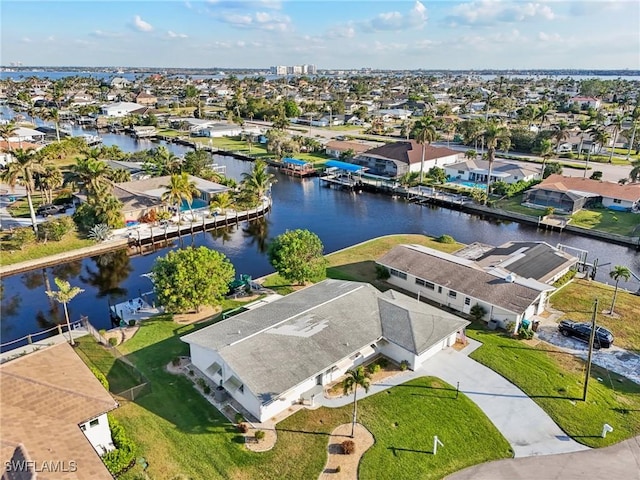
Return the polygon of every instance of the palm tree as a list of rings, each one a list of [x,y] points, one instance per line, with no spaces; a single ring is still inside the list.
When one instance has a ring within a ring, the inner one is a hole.
[[[577,154],[579,159],[580,158],[584,141],[584,135],[589,132],[590,132],[593,126],[593,122],[589,119],[586,119],[579,122],[578,127],[580,131],[580,142]]]
[[[52,121],[54,123],[56,132],[57,142],[60,142],[60,135],[59,130],[60,116],[58,108],[51,108],[44,111],[44,119]]]
[[[624,115],[619,114],[612,120],[613,130],[613,141],[611,147],[608,163],[612,163],[612,159],[614,152],[619,132],[621,131],[624,120]]]
[[[67,307],[67,303],[71,301],[76,296],[84,291],[78,287],[72,287],[68,281],[55,277],[54,281],[58,288],[58,291],[47,291],[46,293],[49,297],[54,299],[59,303],[63,304],[67,326],[71,345],[75,345],[74,340],[71,334],[71,329],[69,316]]]
[[[14,121],[9,121],[8,123],[0,125],[0,137],[7,142],[10,153],[12,150],[11,142],[9,140],[15,133],[18,129],[18,127]]]
[[[187,202],[190,211],[192,212],[191,206],[193,201],[194,195],[199,195],[200,193],[196,186],[195,182],[190,179],[187,173],[184,172],[180,174],[171,174],[169,184],[165,186],[166,190],[162,195],[161,199],[171,205],[172,204],[176,206],[178,213],[183,200]]]
[[[217,194],[214,198],[210,205],[211,211],[215,211],[219,210],[223,215],[226,214],[227,209],[231,208],[233,205],[233,199],[229,192],[222,192],[224,193]]]
[[[550,115],[551,111],[551,105],[548,103],[543,103],[538,109],[535,115],[535,119],[539,119],[540,121],[539,127],[542,128],[542,127]]]
[[[437,139],[437,134],[435,121],[433,117],[429,116],[418,120],[414,126],[414,138],[422,147],[420,171],[420,176],[419,180],[421,184],[424,176],[424,167],[426,146]]]
[[[32,224],[34,232],[37,234],[38,230],[35,212],[33,206],[32,195],[35,189],[35,175],[43,172],[44,168],[40,162],[40,157],[34,154],[34,150],[30,149],[24,150],[20,148],[12,151],[15,161],[8,163],[5,171],[0,174],[0,178],[14,188],[18,182],[25,186]]]
[[[593,129],[592,136],[593,140],[599,147],[598,152],[601,152],[604,145],[607,144],[611,137],[609,132],[602,126],[599,126]]]
[[[487,125],[483,134],[487,149],[487,159],[489,163],[489,167],[487,179],[487,194],[484,202],[486,205],[490,192],[492,171],[497,147],[500,144],[503,149],[507,150],[510,146],[510,131],[503,125],[495,121],[490,121]]]
[[[632,162],[631,161],[632,168],[633,167],[629,174],[629,179],[634,183],[640,180],[640,160],[636,160]]]
[[[157,175],[161,176],[165,175],[178,173],[180,171],[181,163],[181,159],[172,152],[168,150],[165,146],[156,147],[153,157],[159,171]]]
[[[538,153],[543,159],[541,174],[541,178],[544,178],[544,174],[547,162],[552,156],[554,151],[554,147],[552,141],[548,139],[544,139],[540,144],[538,149]]]
[[[362,387],[367,393],[370,386],[370,381],[369,377],[366,373],[364,367],[360,366],[347,372],[347,377],[343,383],[343,391],[345,395],[350,394],[352,390],[354,393],[354,402],[352,420],[351,438],[354,438],[355,426],[357,419],[357,390],[358,386]]]
[[[610,314],[614,314],[614,307],[617,295],[619,281],[622,279],[628,281],[631,275],[631,271],[627,266],[617,265],[610,271],[609,275],[615,282],[615,288],[611,306],[610,310]]]
[[[640,120],[640,105],[636,105],[631,114],[632,128],[632,133],[627,152],[626,159],[629,160],[635,139],[636,132],[638,124]]]
[[[269,191],[272,184],[275,183],[274,176],[268,172],[266,163],[259,159],[254,162],[253,168],[250,173],[242,173],[243,180],[242,182],[244,189],[251,193],[258,203]]]
[[[37,175],[37,181],[38,185],[43,191],[46,203],[53,203],[53,190],[63,185],[64,179],[62,172],[57,166],[52,163],[43,163],[43,171]]]
[[[569,137],[569,125],[565,120],[561,120],[553,127],[553,137],[556,141],[555,150],[557,154],[558,152],[559,146],[561,142]]]
[[[86,158],[78,158],[75,165],[71,167],[72,176],[71,180],[82,184],[85,191],[89,194],[95,195],[102,185],[109,184],[108,180],[111,170],[107,164],[100,160],[90,157]]]

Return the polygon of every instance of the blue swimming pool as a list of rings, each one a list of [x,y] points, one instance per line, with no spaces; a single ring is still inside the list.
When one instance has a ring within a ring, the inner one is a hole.
[[[469,181],[461,180],[454,180],[456,181],[452,181],[448,182],[448,183],[466,187],[469,188],[477,188],[481,189],[486,190],[486,184],[482,183],[477,183]]]
[[[208,206],[208,203],[198,198],[192,200],[191,209],[195,210],[196,209],[204,208]],[[189,209],[189,204],[184,200],[183,200],[180,207],[180,211],[188,211]]]

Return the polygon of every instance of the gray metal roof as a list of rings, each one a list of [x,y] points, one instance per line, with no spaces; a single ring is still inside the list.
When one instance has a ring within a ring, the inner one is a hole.
[[[390,334],[389,340],[404,346],[411,351],[421,351],[441,339],[440,332],[446,331],[450,334],[467,324],[462,320],[447,314],[441,317],[442,325],[432,332],[432,324],[437,318],[434,314],[437,309],[396,292],[383,294],[369,284],[337,280],[327,280],[286,296],[274,302],[236,316],[182,337],[183,341],[216,351],[251,392],[266,403],[306,380],[326,370],[381,339],[384,327]],[[415,333],[408,335],[415,340],[411,343],[406,341],[402,331],[413,328]],[[412,310],[407,314],[409,321],[403,321],[401,310],[410,306]],[[381,310],[378,303],[383,297],[385,307]],[[421,324],[431,314],[430,324]]]
[[[446,254],[435,252],[431,254],[427,252],[431,249],[423,247],[413,247],[409,245],[401,245],[395,247],[389,252],[378,260],[377,263],[399,270],[441,286],[452,289],[458,292],[487,302],[518,314],[523,313],[540,295],[540,291],[515,283],[510,283],[501,278],[485,272],[475,265],[466,265],[460,264],[466,260],[458,257],[454,260],[448,259]]]

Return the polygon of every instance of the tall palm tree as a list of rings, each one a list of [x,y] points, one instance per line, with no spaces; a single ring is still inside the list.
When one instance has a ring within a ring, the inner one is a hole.
[[[43,191],[46,203],[53,203],[53,190],[63,186],[64,178],[62,172],[57,166],[52,163],[43,163],[43,171],[37,175],[37,184]]]
[[[624,115],[618,113],[612,121],[613,131],[613,139],[610,152],[609,159],[609,163],[612,163],[612,158],[614,154],[615,146],[618,136],[619,132],[622,130],[622,126],[624,122]]]
[[[419,180],[421,184],[424,176],[424,167],[426,146],[437,139],[436,122],[434,118],[430,116],[427,116],[417,121],[414,126],[414,138],[422,147],[420,171],[420,176]]]
[[[124,222],[121,214],[122,204],[114,195],[109,192],[105,193],[101,193],[97,195],[92,203],[95,209],[96,217],[99,219],[100,223],[104,223],[113,228],[119,228],[124,226]]]
[[[626,159],[629,160],[634,143],[638,124],[640,121],[640,105],[636,105],[631,114],[632,128],[632,133],[627,152]]]
[[[39,156],[34,154],[34,150],[30,149],[24,150],[20,148],[11,152],[16,160],[7,164],[6,170],[0,174],[0,178],[13,188],[18,182],[25,186],[32,224],[33,230],[37,234],[38,230],[32,198],[35,188],[35,175],[43,172],[44,169]]]
[[[71,167],[72,175],[70,179],[75,182],[83,184],[83,188],[87,194],[96,194],[101,186],[109,183],[108,179],[111,171],[107,164],[100,160],[90,157],[86,158],[78,158],[75,165]]]
[[[510,146],[510,132],[507,127],[496,121],[491,121],[487,124],[483,133],[483,137],[485,141],[487,149],[487,159],[489,163],[489,167],[487,179],[487,190],[484,203],[486,204],[490,193],[492,169],[495,158],[496,150],[499,144],[504,150],[508,150]]]
[[[210,205],[211,211],[216,211],[218,210],[224,215],[228,209],[232,207],[234,202],[232,196],[227,192],[222,192],[224,193],[217,194],[214,198]]]
[[[640,160],[636,160],[632,162],[631,161],[632,168],[633,167],[629,174],[629,179],[634,183],[640,180]]]
[[[178,212],[180,211],[180,206],[183,200],[187,202],[190,211],[192,212],[191,207],[193,201],[194,195],[199,195],[200,193],[196,186],[194,181],[190,180],[187,173],[184,172],[180,174],[172,174],[169,180],[169,184],[165,186],[166,190],[162,195],[161,199],[171,205],[175,205]]]
[[[610,310],[610,314],[614,314],[614,307],[617,295],[619,282],[622,278],[627,282],[631,276],[631,272],[629,268],[621,265],[617,265],[610,271],[609,275],[615,282],[615,288],[611,306]]]
[[[370,378],[366,373],[364,367],[360,366],[347,372],[347,377],[343,383],[343,391],[345,395],[350,394],[353,390],[354,394],[354,399],[352,421],[351,437],[354,438],[355,429],[355,425],[357,421],[357,390],[360,385],[367,393],[370,386]]]
[[[70,345],[75,345],[71,331],[70,322],[67,305],[73,298],[84,291],[78,287],[72,287],[68,281],[55,277],[54,276],[54,281],[58,288],[58,291],[46,291],[46,293],[49,297],[54,299],[59,303],[63,304],[66,321],[69,335]]]
[[[589,119],[584,119],[586,120],[582,120],[578,123],[578,127],[580,131],[580,142],[577,154],[579,159],[582,152],[583,145],[584,141],[584,137],[586,133],[590,132],[593,126],[593,121]]]
[[[554,148],[552,141],[548,139],[544,139],[540,144],[538,149],[538,153],[543,160],[541,172],[541,178],[544,178],[544,174],[547,162],[553,156]]]
[[[268,193],[272,184],[275,183],[274,175],[268,172],[266,163],[259,159],[255,161],[251,172],[242,174],[243,180],[242,182],[243,188],[250,192],[253,196],[256,202],[260,202],[263,197]]]
[[[535,115],[535,119],[539,119],[540,121],[539,127],[542,128],[544,124],[548,119],[551,113],[551,106],[550,104],[545,102],[538,108],[536,113]]]
[[[554,126],[553,131],[553,137],[556,141],[555,148],[556,153],[558,153],[559,146],[561,142],[569,137],[569,125],[565,120],[561,120]]]
[[[599,126],[594,128],[592,132],[592,137],[594,142],[599,145],[598,152],[601,153],[603,146],[607,144],[611,137],[609,133],[604,126]]]
[[[17,125],[13,120],[1,125],[0,126],[0,137],[7,142],[10,153],[12,150],[11,142],[9,140],[15,134],[18,129]]]
[[[60,134],[59,130],[60,116],[58,108],[49,108],[44,111],[44,119],[49,120],[53,122],[55,126],[57,142],[60,142]]]
[[[172,152],[168,150],[165,146],[156,147],[153,157],[159,172],[157,173],[159,176],[175,174],[181,171],[181,159]]]

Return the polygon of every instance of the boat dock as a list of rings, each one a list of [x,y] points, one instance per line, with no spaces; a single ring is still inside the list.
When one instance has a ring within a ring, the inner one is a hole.
[[[122,320],[126,326],[132,319],[137,323],[164,312],[163,308],[155,306],[155,300],[152,301],[153,291],[141,293],[141,296],[110,306],[110,314],[113,324],[121,324]]]

